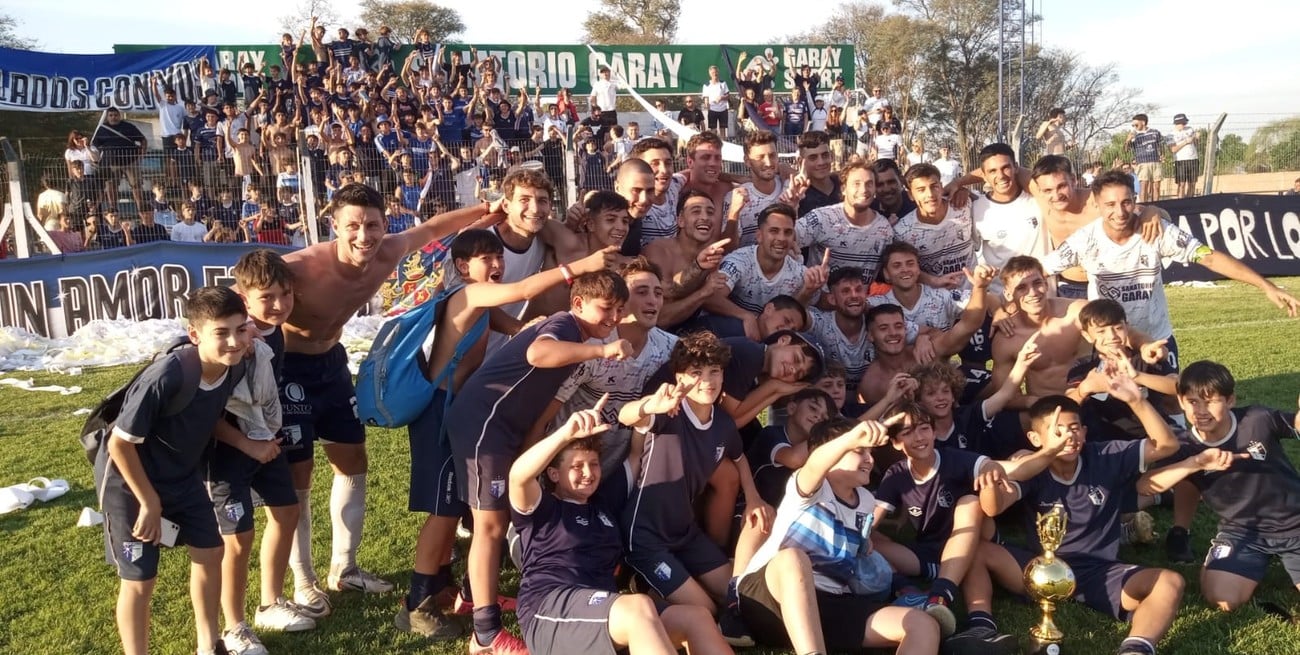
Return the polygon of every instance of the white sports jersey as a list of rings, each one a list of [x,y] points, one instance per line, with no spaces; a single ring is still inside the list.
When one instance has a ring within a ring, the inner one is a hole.
[[[677,203],[680,191],[684,186],[684,178],[676,174],[671,179],[669,187],[665,192],[665,199],[662,204],[652,205],[642,220],[641,247],[645,246],[655,239],[675,236],[677,231]]]
[[[1089,281],[1088,297],[1092,299],[1105,298],[1119,302],[1124,308],[1129,323],[1153,339],[1164,339],[1172,335],[1172,326],[1163,289],[1162,259],[1167,258],[1184,263],[1195,263],[1202,256],[1196,252],[1204,246],[1196,238],[1169,221],[1163,221],[1163,233],[1156,243],[1146,243],[1139,234],[1133,234],[1123,245],[1112,241],[1105,233],[1102,219],[1097,219],[1075,232],[1056,250],[1042,261],[1048,275],[1079,265],[1087,272]]]
[[[976,231],[980,262],[1000,270],[1012,256],[1027,255],[1041,259],[1050,251],[1038,204],[1027,191],[1023,191],[1017,198],[1009,202],[997,202],[986,196],[981,196],[972,203],[972,216]],[[994,280],[989,289],[993,294],[1001,294],[1002,286],[999,280]]]
[[[785,257],[780,271],[771,280],[764,275],[759,265],[756,254],[757,246],[750,246],[734,250],[724,258],[718,270],[726,277],[728,286],[732,291],[729,297],[733,303],[755,314],[761,313],[763,307],[771,298],[782,294],[796,296],[803,288],[805,267],[794,258]],[[812,300],[817,300],[815,294]]]
[[[960,271],[964,268],[973,269],[975,262],[975,248],[973,224],[969,207],[959,208],[949,206],[945,217],[937,224],[928,224],[920,221],[916,209],[902,217],[893,227],[895,239],[911,244],[920,251],[920,269],[931,276],[941,276]]]
[[[855,392],[870,362],[874,360],[874,349],[867,337],[865,321],[856,335],[845,335],[836,323],[834,312],[821,310],[813,307],[809,309],[812,320],[811,333],[817,338],[824,351],[826,357],[843,365],[847,372],[847,388]]]
[[[652,328],[640,353],[634,358],[625,360],[593,359],[580,363],[556,393],[555,399],[565,403],[552,422],[551,429],[560,427],[576,412],[594,407],[602,395],[608,393],[609,397],[602,414],[602,420],[614,427],[601,438],[605,445],[602,456],[602,464],[621,462],[627,456],[630,432],[618,424],[618,413],[622,406],[641,397],[644,385],[667,360],[679,337],[658,328]],[[618,339],[617,331],[609,338]]]
[[[786,188],[786,181],[778,176],[775,189],[772,194],[764,194],[758,191],[750,181],[741,186],[747,190],[749,195],[745,205],[741,209],[738,216],[739,240],[739,247],[755,245],[757,241],[757,216],[764,209],[777,201]]]
[[[831,271],[844,267],[857,267],[863,270],[865,283],[869,284],[874,279],[880,263],[880,255],[884,248],[895,239],[889,219],[876,212],[873,219],[867,226],[859,226],[850,222],[841,203],[816,209],[799,218],[795,227],[800,248],[809,248],[809,263],[820,264],[825,250],[829,248],[831,252],[829,263]]]
[[[893,304],[901,306],[906,320],[918,326],[927,326],[940,330],[948,330],[956,323],[963,311],[954,298],[952,292],[942,289],[921,285],[921,296],[913,307],[908,307],[900,302],[892,290],[882,295],[868,297],[868,303],[873,307],[885,304]]]

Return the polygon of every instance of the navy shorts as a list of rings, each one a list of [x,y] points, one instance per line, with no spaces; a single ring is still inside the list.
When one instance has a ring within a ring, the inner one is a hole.
[[[1061,298],[1088,300],[1088,283],[1068,280],[1060,277],[1057,284],[1057,296]]]
[[[982,324],[972,335],[967,344],[959,354],[959,358],[961,362],[971,368],[985,368],[992,358],[991,343],[993,331],[991,314],[986,316]]]
[[[1175,337],[1171,334],[1167,339],[1166,346],[1168,351],[1167,362],[1174,371],[1180,371],[1178,344]]]
[[[280,507],[297,505],[298,500],[284,451],[263,465],[232,446],[217,441],[208,458],[206,476],[208,492],[221,534],[227,535],[243,533],[254,529],[253,508],[257,506]]]
[[[728,129],[728,110],[716,112],[709,109],[706,116],[706,124],[708,129]]]
[[[610,636],[609,617],[612,606],[621,594],[607,590],[573,587],[559,587],[548,592],[537,605],[535,613],[523,631],[523,637],[530,653],[584,653],[596,655],[614,655],[618,652]],[[660,613],[666,608],[666,604],[658,604]]]
[[[515,434],[508,430],[492,430],[487,425],[459,425],[454,421],[449,424],[448,435],[455,468],[454,473],[458,491],[458,497],[473,509],[487,511],[507,511],[509,507],[507,487],[510,468],[521,451],[525,434]]]
[[[639,547],[626,555],[626,562],[661,596],[666,598],[682,586],[689,579],[709,573],[720,567],[729,565],[729,561],[718,546],[707,537],[699,528],[692,525],[689,536],[675,547],[661,546]]]
[[[819,589],[815,591],[821,627],[828,651],[861,652],[866,635],[865,626],[870,616],[889,604],[873,600],[869,597],[850,594],[832,594]],[[759,645],[777,648],[787,648],[791,645],[784,625],[780,605],[767,586],[765,576],[767,565],[742,577],[738,586],[740,615]]]
[[[105,542],[108,561],[116,566],[120,579],[135,581],[153,580],[157,575],[160,545],[136,540],[131,533],[139,513],[139,504],[120,475],[110,474],[105,486],[102,502],[105,520]],[[215,548],[223,545],[211,504],[204,491],[202,482],[196,474],[193,479],[182,483],[155,487],[160,497],[163,518],[180,525],[176,546],[185,545],[197,548]]]
[[[928,542],[901,543],[914,554],[920,565],[920,577],[927,580],[932,580],[937,578],[943,551],[945,544]]]
[[[1122,603],[1123,588],[1128,579],[1145,569],[1137,565],[1088,557],[1074,556],[1065,559],[1074,573],[1076,579],[1075,600],[1091,608],[1121,621],[1129,621],[1133,612],[1124,610]],[[1013,546],[1006,546],[1007,550],[1016,560],[1022,569],[1037,555],[1026,550]]]
[[[408,509],[412,512],[422,512],[444,517],[462,517],[469,508],[459,497],[456,474],[448,435],[442,429],[446,407],[447,391],[438,388],[434,393],[428,407],[407,427],[411,455]]]
[[[966,381],[958,404],[963,406],[978,402],[980,395],[992,380],[992,373],[983,365],[963,364],[959,367]]]
[[[1210,542],[1204,564],[1205,570],[1229,572],[1258,582],[1262,580],[1273,556],[1277,556],[1290,577],[1293,584],[1300,585],[1300,537],[1269,537],[1254,533],[1222,529]]]
[[[341,344],[337,344],[327,352],[316,355],[286,352],[283,369],[283,379],[280,390],[284,424],[282,432],[285,437],[282,446],[290,463],[309,460],[312,456],[312,443],[318,440],[324,443],[361,444],[365,442],[365,430],[357,415],[355,391],[345,349]]]

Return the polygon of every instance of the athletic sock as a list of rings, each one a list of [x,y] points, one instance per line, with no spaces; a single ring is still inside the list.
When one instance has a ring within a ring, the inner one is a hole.
[[[930,597],[932,600],[936,598],[942,599],[944,604],[950,606],[953,604],[956,591],[956,585],[951,581],[944,578],[936,578],[931,586]]]
[[[968,623],[970,628],[986,628],[992,630],[995,634],[998,628],[994,619],[990,613],[982,611],[973,611],[968,614]]]
[[[406,609],[413,612],[425,599],[435,593],[432,587],[436,575],[425,574],[417,572],[413,572],[411,578],[411,587],[406,599]]]
[[[1133,650],[1151,655],[1155,655],[1156,650],[1154,645],[1145,638],[1137,637],[1127,637],[1120,645],[1120,651]]]
[[[502,628],[501,611],[499,604],[494,604],[489,606],[474,608],[473,613],[473,629],[475,637],[481,647],[489,645]]]
[[[310,587],[318,582],[314,569],[311,552],[312,534],[312,514],[310,506],[310,489],[300,489],[295,492],[299,502],[299,517],[292,541],[289,563],[294,577],[295,589],[302,589]]]
[[[332,545],[331,572],[341,573],[356,567],[356,552],[360,543],[364,523],[366,502],[366,473],[352,475],[334,475],[330,498],[330,509],[332,529]]]

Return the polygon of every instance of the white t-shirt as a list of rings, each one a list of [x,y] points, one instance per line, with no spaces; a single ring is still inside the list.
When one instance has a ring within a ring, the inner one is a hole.
[[[825,131],[827,121],[829,114],[827,109],[824,107],[814,107],[809,114],[810,122],[810,129],[814,131]]]
[[[912,166],[924,163],[930,163],[930,158],[929,154],[924,152],[918,153],[914,151],[908,151],[906,158],[908,166]]]
[[[188,224],[181,222],[173,226],[170,233],[170,237],[172,241],[181,242],[193,242],[191,243],[203,242],[208,230],[203,224],[196,222],[192,224]]]
[[[721,80],[715,83],[711,82],[703,84],[703,96],[707,102],[707,110],[713,112],[726,112],[729,108],[729,102],[725,99],[729,91],[727,84]]]
[[[186,117],[184,103],[178,102],[174,104],[169,104],[164,100],[158,104],[158,110],[161,127],[161,136],[168,136],[182,134],[185,130],[184,118]],[[163,145],[168,146],[172,145],[170,142]]]
[[[960,176],[962,169],[960,162],[950,158],[940,158],[931,163],[940,171],[941,179],[941,183],[946,186]]]
[[[802,497],[797,488],[797,475],[791,475],[782,500],[778,508],[770,535],[755,553],[741,577],[752,574],[766,566],[783,547],[790,532],[799,516],[808,511],[830,531],[829,522],[834,521],[850,531],[869,534],[876,502],[871,492],[862,487],[856,489],[858,495],[857,502],[851,506],[839,500],[834,494],[829,482],[824,480],[819,488],[808,498]],[[846,585],[818,573],[814,570],[813,578],[815,589],[834,594],[851,593],[851,589]]]
[[[877,159],[895,159],[897,154],[903,143],[901,136],[893,133],[887,134],[879,134],[874,137],[874,143],[877,153]]]
[[[808,257],[810,263],[819,265],[826,249],[832,250],[829,265],[831,271],[848,266],[862,268],[866,283],[875,278],[880,262],[880,255],[884,248],[894,240],[893,230],[887,218],[877,212],[871,223],[865,226],[859,226],[850,222],[841,203],[816,209],[799,218],[795,225],[799,248],[810,248]]]
[[[65,160],[70,162],[73,161],[79,161],[83,162],[83,169],[86,176],[92,175],[96,169],[96,165],[91,152],[87,147],[80,149],[69,149],[65,150]]]
[[[829,94],[828,104],[833,107],[838,107],[842,110],[848,106],[849,100],[848,95],[842,90],[832,88]]]
[[[920,253],[919,264],[922,271],[934,277],[959,272],[964,268],[973,268],[975,261],[974,230],[970,206],[959,208],[949,205],[945,216],[938,224],[929,224],[921,221],[916,209],[905,215],[893,225],[894,239],[914,245]]]
[[[759,265],[756,254],[757,245],[736,249],[725,257],[719,267],[719,271],[725,276],[728,287],[732,290],[729,296],[730,300],[738,306],[756,314],[761,313],[764,305],[772,298],[778,295],[796,296],[803,288],[805,267],[792,257],[784,257],[782,267],[770,280],[764,275]]]
[[[595,97],[596,104],[604,111],[616,111],[616,105],[617,83],[611,80],[598,79],[592,83],[592,90],[591,95]]]
[[[1047,274],[1054,274],[1078,265],[1087,272],[1089,281],[1088,299],[1106,298],[1119,302],[1124,308],[1129,323],[1153,339],[1164,339],[1172,335],[1172,326],[1163,289],[1162,260],[1168,258],[1185,264],[1197,262],[1204,253],[1198,254],[1197,250],[1205,247],[1196,238],[1169,221],[1163,221],[1163,233],[1156,243],[1146,243],[1139,234],[1132,234],[1124,244],[1116,243],[1106,235],[1102,219],[1097,219],[1076,231],[1055,251],[1042,259]]]
[[[869,122],[873,127],[883,116],[883,108],[889,104],[887,100],[883,98],[869,97],[863,103],[862,108],[867,109]]]
[[[1000,270],[1012,256],[1027,255],[1042,259],[1050,250],[1046,233],[1042,223],[1039,205],[1028,192],[1022,190],[1021,194],[1013,200],[1005,203],[996,201],[987,196],[981,196],[972,203],[972,215],[976,231],[980,262]],[[988,290],[996,295],[1002,292],[1001,280],[994,280]]]
[[[1199,159],[1196,145],[1194,141],[1195,135],[1195,131],[1189,128],[1180,131],[1176,130],[1169,133],[1167,137],[1170,147],[1183,143],[1187,144],[1174,153],[1174,161],[1190,161]]]
[[[684,178],[679,174],[674,174],[665,193],[665,198],[663,203],[651,206],[646,215],[642,219],[641,246],[643,247],[656,239],[675,236],[677,231],[677,216],[676,207],[679,194],[685,184]]]
[[[775,181],[776,185],[774,191],[770,194],[763,194],[755,188],[752,181],[742,185],[748,192],[748,200],[738,213],[739,247],[756,245],[757,239],[757,216],[764,209],[777,201],[786,188],[786,181],[778,176]]]

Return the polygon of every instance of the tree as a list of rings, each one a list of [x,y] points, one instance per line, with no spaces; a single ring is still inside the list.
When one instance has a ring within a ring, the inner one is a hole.
[[[642,45],[651,44],[666,44],[672,42],[676,35],[680,11],[680,0],[601,0],[601,11],[589,12],[583,23],[584,32],[583,41],[594,44]]]
[[[18,23],[14,17],[7,14],[0,14],[0,46],[14,49],[33,50],[39,46],[38,41],[25,37],[19,36]]]
[[[1256,130],[1250,141],[1246,157],[1246,172],[1290,171],[1300,169],[1300,116],[1270,122]]]
[[[328,28],[341,26],[342,21],[330,0],[299,0],[290,13],[280,17],[280,27],[283,32],[291,34],[295,40],[299,38],[300,34],[309,29],[312,17],[316,18],[317,24]],[[310,45],[310,41],[306,41],[305,45]]]
[[[370,33],[377,33],[380,26],[386,25],[391,28],[394,37],[404,42],[413,42],[417,33],[422,29],[428,29],[432,43],[440,43],[464,31],[466,27],[457,11],[426,0],[361,0],[360,22],[370,27]]]

